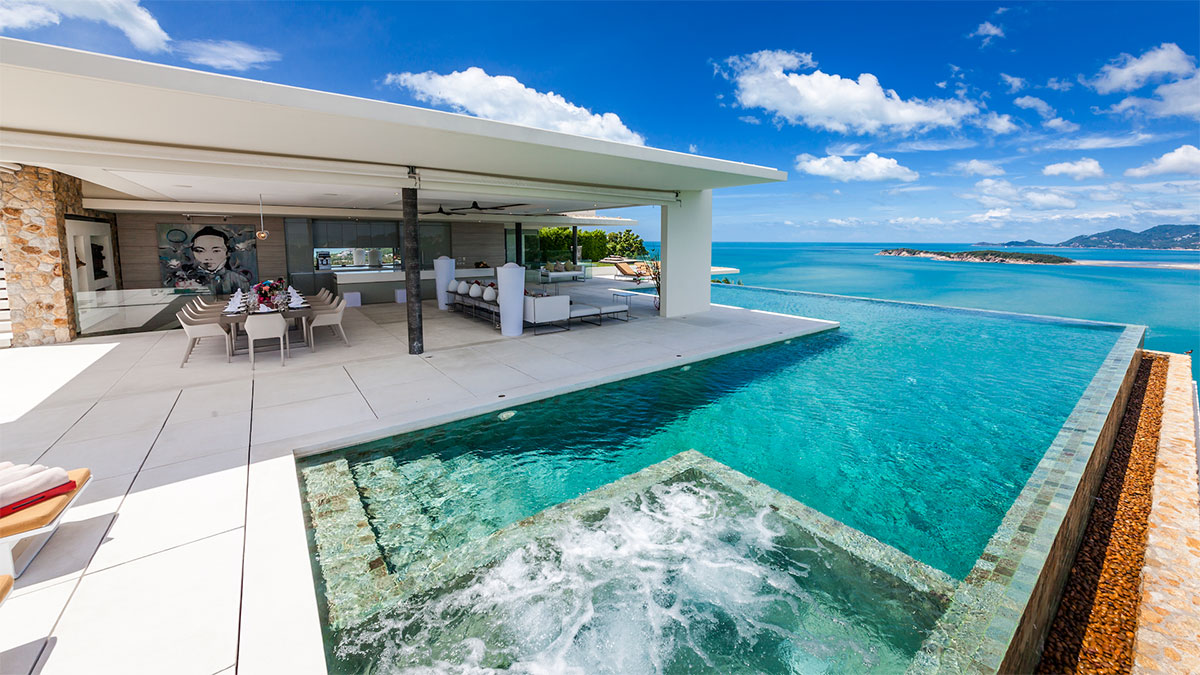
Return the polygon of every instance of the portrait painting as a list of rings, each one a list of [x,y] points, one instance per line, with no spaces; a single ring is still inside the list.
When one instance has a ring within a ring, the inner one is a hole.
[[[207,290],[218,295],[230,294],[239,289],[247,290],[257,282],[257,242],[253,227],[240,225],[187,223],[183,224],[159,224],[157,232],[162,286],[176,289]]]

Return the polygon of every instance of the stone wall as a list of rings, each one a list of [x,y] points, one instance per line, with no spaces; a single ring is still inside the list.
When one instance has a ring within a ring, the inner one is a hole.
[[[63,268],[68,245],[65,220],[68,215],[103,218],[114,223],[113,215],[84,209],[82,205],[82,180],[42,167],[26,166],[14,173],[0,172],[0,249],[3,253],[12,321],[12,346],[26,346],[70,341],[77,333],[77,323],[70,275]]]

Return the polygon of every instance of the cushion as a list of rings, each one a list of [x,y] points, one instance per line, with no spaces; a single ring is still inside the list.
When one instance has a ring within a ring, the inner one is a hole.
[[[492,287],[488,287],[483,290],[482,299],[487,302],[491,302],[495,301],[498,295],[497,290]]]
[[[570,311],[570,317],[575,318],[600,314],[600,309],[594,306],[579,304],[572,304]]]
[[[473,298],[481,297],[483,293],[482,286],[478,284],[471,284],[469,290],[469,296]]]
[[[599,307],[602,314],[607,314],[623,312],[628,312],[628,306],[624,304],[612,304]]]
[[[470,285],[465,281],[460,281],[457,286],[457,294],[464,295],[468,293]]]
[[[446,290],[451,293],[456,293],[458,286],[459,282],[457,280],[451,279],[448,285]]]
[[[559,262],[555,266],[554,271],[557,272],[562,272],[566,271],[564,263]]]

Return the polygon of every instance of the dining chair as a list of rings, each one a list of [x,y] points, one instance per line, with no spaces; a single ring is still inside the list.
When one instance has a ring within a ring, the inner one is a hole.
[[[244,326],[244,330],[247,335],[251,366],[253,370],[255,361],[254,354],[254,344],[256,340],[267,339],[278,339],[280,346],[281,368],[284,364],[285,352],[290,355],[290,346],[288,342],[288,325],[282,314],[275,312],[261,314],[252,314],[247,317]]]
[[[326,310],[316,309],[308,322],[308,342],[311,350],[315,352],[315,336],[314,327],[329,326],[337,332],[348,348],[350,345],[342,324],[343,317],[346,305],[345,297],[340,297],[332,307]]]
[[[225,327],[214,321],[198,321],[189,316],[186,312],[182,311],[176,313],[176,318],[180,323],[189,339],[188,345],[180,365],[183,369],[190,356],[196,344],[204,337],[221,337],[224,341],[227,354],[227,362],[231,362],[232,346],[230,334]]]

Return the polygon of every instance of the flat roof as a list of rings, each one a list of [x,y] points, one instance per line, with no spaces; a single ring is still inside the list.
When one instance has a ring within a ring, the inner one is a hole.
[[[167,148],[195,149],[396,166],[409,166],[596,186],[675,191],[711,189],[786,180],[786,172],[766,167],[528,127],[458,114],[187,69],[0,37],[0,161],[21,161],[5,155],[5,131],[148,144]]]

